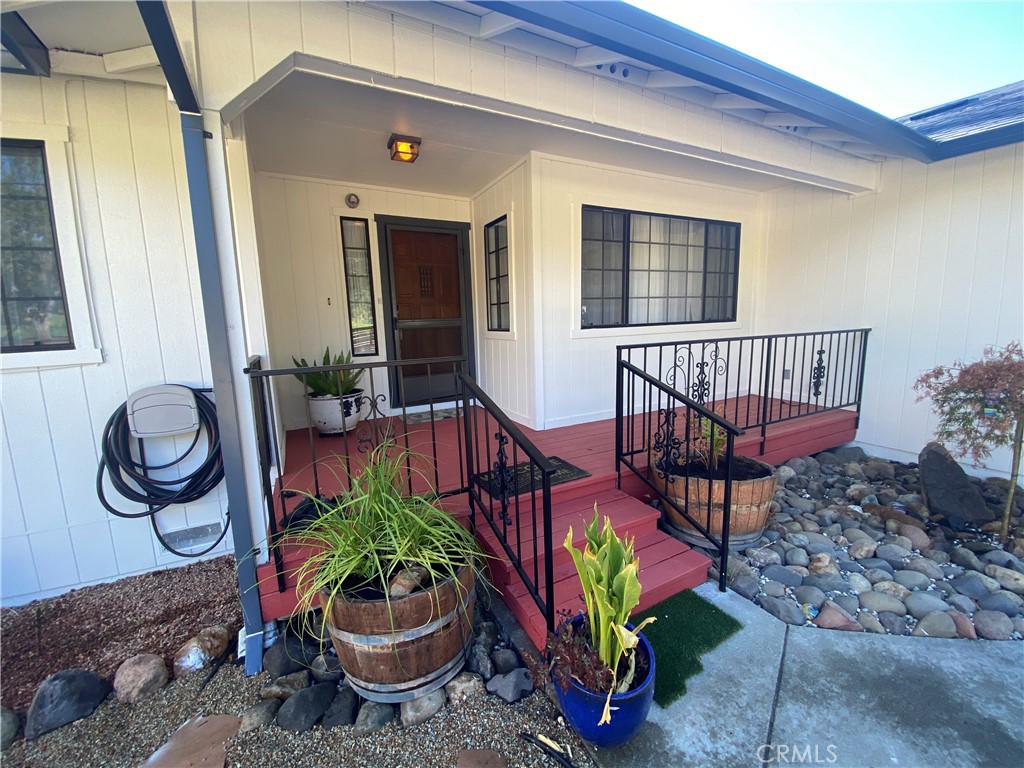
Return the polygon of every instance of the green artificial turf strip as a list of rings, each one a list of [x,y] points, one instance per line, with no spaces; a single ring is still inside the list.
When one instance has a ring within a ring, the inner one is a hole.
[[[650,616],[656,617],[656,621],[646,627],[643,632],[655,650],[656,670],[654,699],[661,706],[666,707],[686,693],[686,679],[703,670],[699,657],[721,644],[742,626],[736,620],[688,589],[634,616],[631,621],[635,624]]]

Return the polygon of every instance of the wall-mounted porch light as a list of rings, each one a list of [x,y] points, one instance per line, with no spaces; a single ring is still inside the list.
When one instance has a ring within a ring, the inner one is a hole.
[[[412,163],[415,162],[418,156],[421,139],[417,137],[407,136],[392,134],[389,139],[387,146],[390,151],[390,156],[393,161]]]

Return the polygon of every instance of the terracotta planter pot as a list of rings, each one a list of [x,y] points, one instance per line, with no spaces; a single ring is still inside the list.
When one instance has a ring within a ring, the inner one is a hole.
[[[350,684],[365,699],[382,702],[400,702],[428,694],[451,680],[463,667],[472,639],[472,623],[475,600],[475,576],[472,568],[465,567],[459,571],[457,581],[451,578],[431,588],[388,601],[382,600],[346,600],[342,595],[332,600],[322,592],[319,597],[328,630],[342,667]]]
[[[732,481],[729,539],[730,549],[739,549],[759,539],[767,524],[776,487],[776,476],[774,468],[766,463],[745,457],[735,457],[762,466],[769,474],[760,478]],[[717,537],[722,535],[726,481],[693,475],[688,478],[680,475],[665,476],[656,470],[651,469],[652,481],[658,489]],[[676,529],[687,542],[698,545],[706,545],[707,541],[686,519],[667,504],[664,509],[666,522]]]

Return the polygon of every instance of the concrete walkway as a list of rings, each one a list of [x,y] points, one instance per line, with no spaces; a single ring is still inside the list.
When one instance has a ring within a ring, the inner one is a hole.
[[[787,626],[733,592],[721,593],[709,583],[694,591],[740,621],[744,627],[720,646],[702,657],[703,671],[687,681],[687,694],[666,709],[654,704],[648,722],[634,740],[619,750],[594,752],[603,768],[690,766],[730,768],[769,765],[821,765],[845,768],[924,768],[984,766],[1024,767],[1024,643],[932,639],[822,630]]]

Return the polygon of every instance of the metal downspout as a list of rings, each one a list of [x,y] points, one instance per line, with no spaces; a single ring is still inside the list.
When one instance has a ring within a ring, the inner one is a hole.
[[[207,138],[197,100],[185,73],[185,69],[164,3],[140,0],[137,4],[180,111],[186,171],[214,390],[217,407],[226,483],[238,582],[246,635],[245,671],[248,676],[262,671],[263,625],[257,585],[252,533],[246,488],[241,435],[239,427],[236,395],[232,371],[226,312],[223,295],[223,283],[218,254],[206,145]]]

